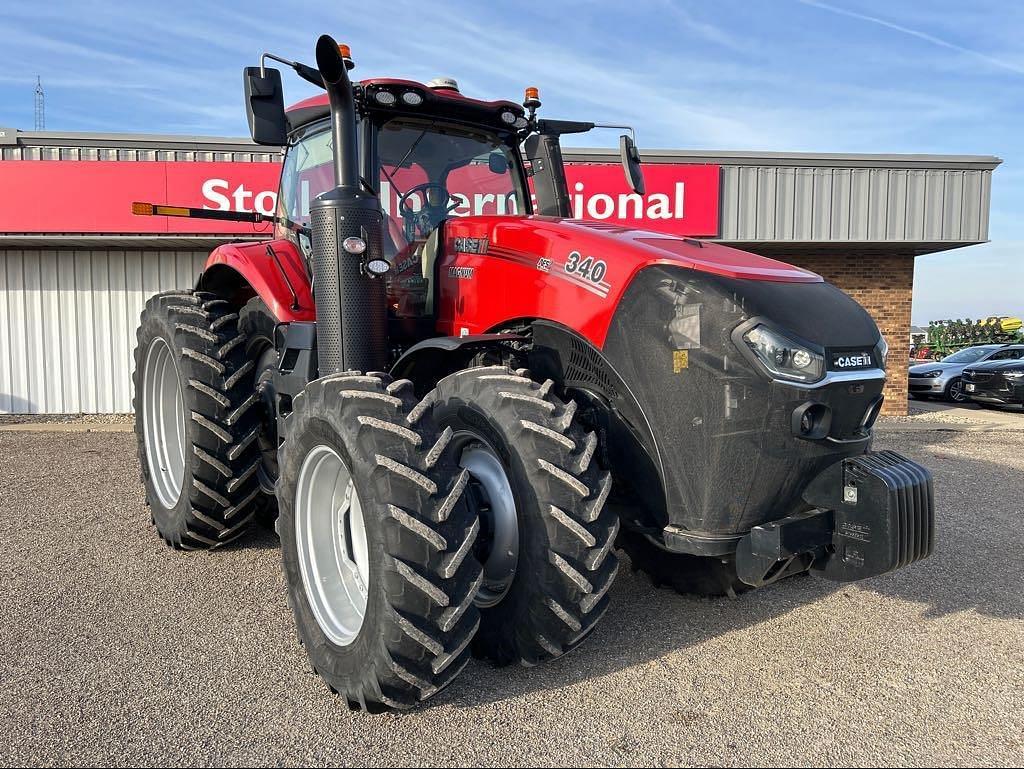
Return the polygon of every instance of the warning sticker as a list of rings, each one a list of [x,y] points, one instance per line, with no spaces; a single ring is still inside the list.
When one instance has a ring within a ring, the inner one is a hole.
[[[678,373],[688,368],[688,350],[684,349],[682,350],[677,350],[673,351],[673,373]]]

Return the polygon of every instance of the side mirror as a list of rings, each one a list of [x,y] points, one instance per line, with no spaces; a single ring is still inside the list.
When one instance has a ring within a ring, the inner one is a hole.
[[[629,135],[620,135],[620,156],[627,183],[634,193],[643,195],[645,191],[645,187],[640,158],[634,142]]]
[[[491,152],[488,157],[488,163],[489,169],[492,173],[500,175],[507,173],[509,166],[507,157],[502,152]]]
[[[261,71],[261,67],[245,67],[243,76],[248,124],[253,141],[262,145],[284,146],[287,142],[287,126],[284,105],[281,71],[269,67]]]

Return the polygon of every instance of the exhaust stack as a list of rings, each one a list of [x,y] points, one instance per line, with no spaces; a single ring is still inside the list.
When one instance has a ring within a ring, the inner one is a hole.
[[[322,35],[316,43],[316,62],[329,98],[334,152],[334,167],[335,183],[337,187],[359,187],[355,112],[351,82],[348,75],[350,62],[346,60],[334,39],[328,35]]]
[[[314,293],[317,309],[317,337],[319,372],[321,377],[349,370],[378,371],[386,367],[387,323],[384,281],[367,274],[364,265],[374,259],[383,259],[383,214],[377,196],[361,188],[354,100],[348,72],[349,65],[332,36],[322,35],[316,45],[317,67],[329,97],[333,142],[335,187],[318,197],[311,205],[311,257]],[[343,243],[353,238],[363,241],[366,248],[361,252],[344,250]]]

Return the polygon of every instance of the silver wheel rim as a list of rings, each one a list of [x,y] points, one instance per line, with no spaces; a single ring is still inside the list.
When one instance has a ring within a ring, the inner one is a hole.
[[[961,380],[955,380],[950,386],[950,396],[953,401],[958,401],[965,400],[965,396],[963,394],[963,386]]]
[[[179,377],[170,348],[163,338],[157,337],[150,344],[146,353],[142,381],[142,411],[145,447],[151,482],[160,504],[167,510],[176,505],[181,495],[185,475],[186,439],[185,412]]]
[[[478,438],[468,433],[459,433],[453,438],[462,445],[459,465],[469,471],[475,494],[479,502],[477,511],[481,525],[480,547],[477,554],[483,565],[483,579],[474,603],[481,608],[492,607],[500,603],[510,590],[516,574],[519,554],[519,527],[515,500],[505,468],[495,452]]]
[[[306,596],[317,623],[327,638],[337,646],[347,646],[356,639],[362,626],[366,610],[369,575],[368,547],[362,507],[350,470],[335,450],[322,444],[313,448],[306,456],[299,472],[295,501],[295,533],[298,558]]]

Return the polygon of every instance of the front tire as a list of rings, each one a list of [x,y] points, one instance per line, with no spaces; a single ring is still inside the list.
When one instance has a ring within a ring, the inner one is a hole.
[[[472,552],[479,526],[463,497],[468,475],[458,468],[449,445],[451,433],[437,428],[429,404],[417,404],[410,381],[354,372],[317,379],[295,398],[280,456],[280,474],[277,489],[283,566],[298,633],[313,668],[350,706],[372,711],[408,708],[438,692],[454,679],[469,659],[469,644],[480,623],[474,602],[482,571]]]
[[[142,313],[135,352],[134,401],[139,460],[153,522],[168,545],[181,549],[211,549],[239,537],[250,527],[259,490],[255,475],[259,459],[255,444],[259,426],[252,409],[256,397],[246,375],[248,368],[244,350],[245,337],[237,328],[238,316],[227,301],[207,292],[175,291],[152,296]]]
[[[555,658],[578,646],[593,630],[608,607],[608,594],[619,565],[612,549],[618,529],[618,517],[604,506],[613,481],[595,459],[597,436],[580,425],[574,401],[563,402],[552,391],[551,381],[540,384],[507,368],[498,366],[467,369],[444,378],[428,398],[433,398],[439,426],[451,431],[462,464],[472,475],[470,499],[479,514],[482,528],[478,552],[487,576],[477,601],[481,608],[481,626],[473,645],[474,654],[502,665],[518,662],[528,665]],[[512,499],[512,524],[503,497]]]

